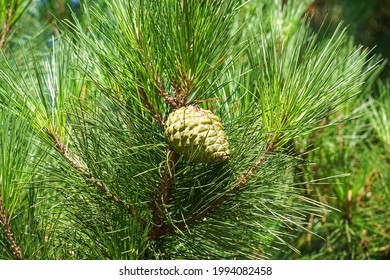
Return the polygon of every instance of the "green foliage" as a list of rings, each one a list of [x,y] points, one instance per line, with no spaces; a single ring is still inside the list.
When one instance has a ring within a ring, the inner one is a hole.
[[[8,34],[13,30],[15,24],[30,4],[32,0],[1,0],[0,3],[0,48],[2,48],[6,42]]]
[[[7,25],[10,30],[12,27],[23,13],[28,6],[29,4],[30,6],[31,1],[15,0],[1,0],[0,3],[0,20],[1,26]]]
[[[377,74],[379,63],[363,48],[353,46],[341,25],[332,33],[319,34],[310,29],[308,18],[302,17],[307,3],[265,1],[260,5],[254,1],[192,0],[134,1],[86,2],[78,13],[62,14],[57,5],[66,1],[49,1],[44,5],[64,22],[56,22],[55,33],[46,28],[44,34],[54,34],[49,43],[41,49],[33,49],[17,32],[12,38],[13,46],[0,57],[0,93],[1,205],[0,258],[19,258],[6,230],[14,232],[14,240],[26,259],[236,259],[278,258],[283,254],[292,257],[300,250],[310,257],[322,258],[328,249],[319,238],[311,255],[302,242],[293,239],[299,234],[324,236],[337,252],[333,258],[360,258],[362,254],[356,246],[366,233],[371,242],[370,258],[379,257],[371,252],[385,247],[386,229],[377,225],[384,225],[389,214],[385,207],[377,209],[380,193],[387,179],[378,168],[389,163],[385,155],[378,160],[381,149],[371,153],[359,141],[367,137],[358,126],[347,126],[348,132],[356,136],[348,148],[335,145],[331,140],[344,118],[340,113],[353,111],[352,107],[363,99],[360,94]],[[229,162],[207,164],[191,162],[171,151],[164,138],[164,123],[169,113],[189,103],[210,110],[221,118],[231,149]],[[355,122],[372,125],[382,149],[388,148],[387,109],[384,94],[376,101],[364,101],[374,114]],[[43,8],[32,4],[30,12],[24,15],[28,23],[42,17]],[[334,166],[313,172],[305,160],[315,162],[320,166]],[[31,36],[41,46],[47,43],[48,36]],[[315,190],[316,196],[301,191],[303,187]],[[35,23],[35,27],[48,25],[45,18]],[[383,223],[373,223],[372,215],[380,218]],[[310,145],[320,148],[309,154]],[[308,183],[326,181],[325,186]],[[340,210],[331,212],[327,204]],[[324,137],[312,138],[320,132]],[[352,177],[340,176],[350,172]],[[352,155],[351,166],[346,165]]]
[[[313,147],[323,147],[310,154],[311,164],[307,166],[311,179],[322,178],[335,174],[350,173],[349,177],[336,178],[306,187],[306,191],[317,197],[319,201],[334,207],[339,210],[331,213],[324,213],[321,218],[310,217],[310,229],[325,239],[318,238],[310,233],[303,234],[300,239],[296,241],[296,246],[302,250],[302,257],[314,259],[377,259],[388,258],[389,249],[389,198],[390,188],[388,170],[390,163],[386,135],[388,110],[384,110],[389,98],[387,83],[379,82],[376,88],[378,99],[374,101],[373,97],[369,96],[368,99],[359,98],[359,108],[352,106],[346,110],[348,121],[339,124],[333,128],[327,128],[320,133],[312,136],[310,140]]]
[[[286,45],[278,45],[278,39],[271,40],[269,45],[266,39],[261,39],[261,52],[254,55],[252,64],[254,69],[253,75],[259,77],[256,82],[254,95],[261,106],[263,129],[276,141],[285,142],[315,130],[322,119],[327,116],[347,105],[360,90],[369,73],[370,69],[365,69],[368,53],[358,49],[351,49],[344,40],[345,32],[336,30],[330,39],[319,39],[311,33],[304,27],[297,30]]]
[[[376,135],[379,141],[383,144],[384,148],[390,151],[390,99],[389,95],[390,91],[390,81],[388,80],[383,83],[380,79],[378,82],[378,91],[379,95],[377,98],[371,97],[370,100],[370,104],[368,108],[369,112],[368,114],[369,120]]]

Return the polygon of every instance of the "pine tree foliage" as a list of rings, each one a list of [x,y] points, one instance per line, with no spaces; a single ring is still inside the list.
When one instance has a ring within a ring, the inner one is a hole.
[[[349,174],[349,176],[339,177],[305,186],[304,191],[318,197],[318,200],[327,205],[332,205],[339,210],[325,213],[320,217],[310,216],[308,228],[326,239],[321,239],[310,232],[305,233],[294,241],[295,246],[302,252],[301,258],[310,259],[379,259],[388,258],[389,250],[389,197],[389,177],[387,171],[389,167],[389,157],[386,136],[388,111],[386,107],[389,97],[388,82],[379,80],[376,85],[360,96],[350,105],[326,120],[326,122],[336,122],[335,126],[330,126],[314,133],[306,141],[311,143],[311,149],[322,147],[309,154],[307,160],[312,163],[306,166],[306,180],[313,180],[329,177],[334,174]],[[295,258],[299,256],[283,255],[283,258]],[[339,122],[340,117],[346,119],[343,123]],[[306,146],[301,143],[301,148]]]
[[[378,88],[378,98],[370,97],[370,105],[368,108],[372,113],[368,115],[372,124],[372,127],[379,141],[383,144],[384,148],[390,151],[390,125],[389,127],[390,119],[390,99],[389,95],[390,89],[390,80],[384,81],[379,80],[377,84]]]
[[[24,12],[29,5],[31,0],[26,1],[20,0],[1,0],[0,3],[0,49],[4,46],[7,40],[7,38],[13,30],[16,22]]]
[[[240,259],[273,258],[282,250],[296,250],[289,242],[296,232],[305,229],[307,215],[321,216],[326,205],[301,194],[299,186],[294,181],[296,169],[302,163],[299,157],[291,153],[291,143],[320,128],[323,119],[348,106],[359,93],[377,66],[371,59],[367,50],[352,46],[341,26],[329,36],[320,36],[309,28],[307,19],[302,17],[305,5],[289,1],[285,6],[276,1],[266,1],[260,6],[256,1],[188,0],[153,0],[109,1],[92,6],[84,5],[82,19],[75,16],[59,27],[63,34],[51,41],[50,55],[43,55],[38,51],[25,46],[27,55],[2,56],[0,60],[0,92],[1,196],[0,223],[2,227],[0,258],[53,259]],[[231,157],[228,163],[202,164],[185,159],[171,150],[164,137],[164,123],[169,113],[190,104],[210,110],[221,118],[230,144]]]

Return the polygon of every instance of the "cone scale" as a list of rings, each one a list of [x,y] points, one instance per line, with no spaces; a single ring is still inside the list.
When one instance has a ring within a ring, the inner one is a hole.
[[[165,123],[165,138],[170,147],[178,154],[188,160],[200,163],[220,163],[227,162],[230,158],[230,150],[227,136],[223,128],[221,119],[210,111],[194,106],[190,105],[179,108],[170,113]]]

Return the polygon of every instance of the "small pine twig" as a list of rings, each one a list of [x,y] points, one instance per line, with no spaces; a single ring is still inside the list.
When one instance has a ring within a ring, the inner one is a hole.
[[[84,177],[87,182],[93,185],[102,192],[106,194],[106,196],[114,202],[114,204],[125,208],[133,217],[135,213],[134,206],[129,206],[128,204],[121,200],[114,194],[100,181],[92,176],[81,163],[74,159],[70,154],[66,147],[62,141],[60,136],[58,133],[54,133],[48,129],[44,129],[54,144],[57,149],[64,157],[74,170],[75,170],[83,177]]]
[[[0,47],[1,49],[4,45],[6,41],[6,38],[9,32],[11,24],[12,17],[13,11],[10,5],[8,5],[7,10],[7,15],[5,23],[4,21],[3,32],[0,39]]]
[[[164,224],[165,217],[164,210],[166,206],[170,204],[171,190],[172,183],[174,170],[178,159],[178,155],[174,152],[170,150],[167,151],[168,161],[164,167],[160,182],[160,187],[156,196],[154,208],[153,213],[153,225],[149,235],[149,240],[154,240],[158,239],[161,235],[165,233],[166,226]]]
[[[175,98],[178,103],[182,106],[186,105],[187,104],[187,100],[189,97],[193,89],[194,74],[191,74],[191,69],[190,72],[189,77],[184,73],[180,73],[178,70],[178,74],[180,78],[180,85],[178,82],[174,82],[173,86],[175,91]]]
[[[138,90],[141,96],[144,103],[144,104],[151,114],[154,119],[163,126],[164,124],[164,122],[162,116],[157,113],[155,109],[149,101],[147,96],[145,92],[142,88],[138,88]]]
[[[158,94],[171,106],[176,109],[180,107],[176,99],[171,97],[166,93],[164,86],[161,81],[160,77],[156,75],[152,65],[150,54],[148,51],[144,49],[142,44],[141,42],[141,38],[140,33],[137,26],[136,25],[134,26],[138,45],[139,51],[141,55],[146,54],[148,64],[146,66],[144,62],[144,67],[149,68],[149,69],[152,74],[155,83],[156,83],[158,90]],[[148,107],[148,103],[144,104]],[[150,108],[154,108],[151,105]],[[152,115],[153,115],[152,111],[149,109],[151,111]],[[151,104],[148,101],[149,105]],[[145,92],[142,93],[145,94]]]
[[[66,13],[63,1],[61,0],[57,0],[56,2],[58,14],[60,19],[62,19],[62,20],[66,18]]]
[[[267,144],[263,155],[259,158],[249,170],[241,175],[239,179],[236,183],[234,189],[233,187],[233,191],[236,191],[242,188],[249,180],[252,174],[256,172],[264,163],[267,156],[268,155],[274,151],[275,147],[272,143],[268,143],[270,144]]]
[[[184,105],[186,102],[186,97],[183,92],[182,88],[179,86],[178,82],[175,82],[173,85],[174,88],[175,98],[178,102],[180,104]]]
[[[250,169],[242,174],[236,182],[233,188],[232,188],[225,194],[221,196],[212,202],[206,209],[194,216],[185,221],[186,222],[181,225],[177,228],[184,228],[184,226],[193,223],[198,220],[199,220],[213,212],[226,201],[228,200],[231,194],[236,192],[240,190],[248,182],[250,178],[256,171],[262,167],[268,155],[274,150],[275,146],[272,144],[268,144],[265,149],[263,154],[254,164]]]
[[[213,69],[220,64],[226,60],[233,52],[231,52],[229,53],[220,59],[212,66],[205,70],[200,76],[200,78],[204,77],[206,75]]]
[[[197,99],[191,101],[191,103],[201,103],[209,101],[213,101],[220,100],[222,99],[219,97],[217,98],[212,98],[199,100]]]
[[[176,99],[169,96],[166,92],[164,86],[161,82],[159,78],[155,79],[155,81],[157,83],[158,89],[158,93],[171,107],[176,109],[181,107],[179,103]]]
[[[174,232],[175,228],[177,228],[181,230],[186,228],[190,224],[192,224],[210,214],[216,210],[226,201],[230,198],[232,194],[238,191],[244,187],[254,173],[263,166],[266,160],[267,156],[273,152],[275,148],[274,142],[268,142],[262,155],[254,164],[250,169],[242,174],[231,189],[223,195],[217,198],[209,204],[207,208],[184,221],[173,225],[165,225],[160,229],[160,235],[165,234],[170,234]]]
[[[21,248],[17,245],[13,237],[10,224],[10,218],[3,204],[1,194],[0,196],[0,223],[4,229],[6,237],[10,245],[10,248],[15,258],[15,259],[20,260],[22,259],[22,252]]]

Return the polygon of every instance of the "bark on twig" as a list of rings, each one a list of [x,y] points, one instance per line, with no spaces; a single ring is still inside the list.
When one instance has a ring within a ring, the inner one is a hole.
[[[162,116],[157,113],[155,109],[149,101],[147,96],[145,92],[142,88],[139,88],[138,90],[141,96],[144,103],[144,104],[151,114],[154,119],[163,126],[164,124],[164,122]]]
[[[21,248],[17,245],[13,237],[10,224],[10,218],[3,204],[1,194],[0,197],[0,223],[2,226],[5,232],[6,237],[10,245],[10,248],[15,258],[15,259],[20,260],[22,259],[22,252]]]
[[[57,0],[56,2],[58,14],[60,19],[63,20],[66,18],[66,13],[64,4],[62,0]]]
[[[3,30],[2,34],[0,38],[0,47],[1,49],[4,45],[6,41],[6,38],[9,32],[11,24],[12,17],[13,11],[11,6],[9,5],[7,8],[7,14],[6,19],[4,23]]]
[[[166,92],[164,86],[160,80],[161,79],[156,79],[155,82],[157,83],[158,89],[158,93],[172,108],[176,109],[180,107],[180,105],[175,98],[170,97]]]
[[[268,143],[265,148],[264,152],[260,158],[256,161],[250,169],[242,174],[238,179],[234,185],[228,192],[216,199],[212,202],[202,211],[194,215],[182,222],[175,224],[176,225],[168,224],[162,225],[159,229],[159,236],[166,234],[170,234],[174,232],[175,228],[180,229],[185,229],[187,226],[196,222],[207,216],[216,210],[235,193],[243,188],[247,183],[250,179],[253,174],[263,166],[267,158],[275,149],[275,145],[272,143]]]
[[[160,186],[158,192],[156,196],[154,208],[153,213],[153,225],[149,235],[149,240],[155,240],[163,234],[165,233],[166,224],[164,226],[165,218],[166,208],[170,203],[172,182],[175,170],[174,170],[178,159],[178,155],[174,152],[168,149],[167,153],[168,157],[168,161],[164,167],[163,172],[161,177]]]
[[[179,225],[176,226],[179,228],[183,228],[187,225],[199,220],[213,212],[221,206],[224,202],[228,200],[231,194],[235,193],[244,187],[251,177],[256,171],[262,167],[267,157],[275,148],[273,144],[268,144],[265,149],[263,154],[254,164],[250,169],[242,174],[231,189],[225,194],[221,196],[212,202],[206,209],[199,213],[186,220],[186,221]]]
[[[186,99],[187,97],[183,92],[183,90],[177,82],[176,81],[173,85],[174,90],[175,98],[178,102],[180,104],[184,105],[186,103]]]
[[[62,141],[58,133],[54,133],[48,129],[46,129],[46,133],[47,133],[57,149],[64,157],[73,169],[74,169],[90,184],[94,186],[102,192],[111,200],[117,205],[122,207],[127,210],[130,214],[134,216],[134,211],[135,211],[133,206],[129,206],[128,204],[121,200],[114,194],[100,181],[92,176],[87,170],[80,162],[75,159],[75,157],[70,154],[67,148]]]

